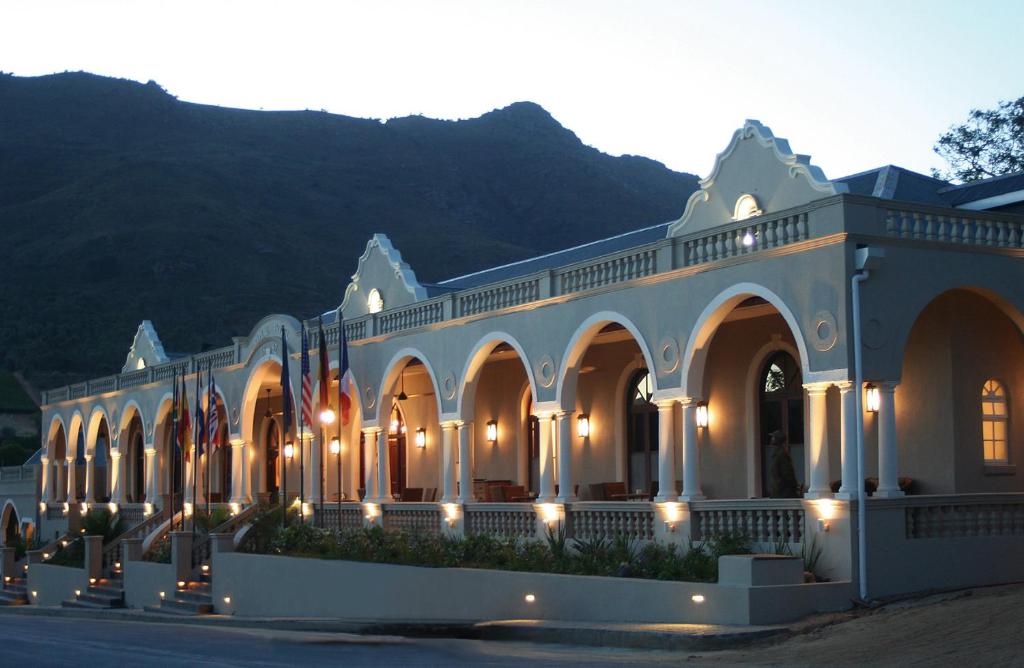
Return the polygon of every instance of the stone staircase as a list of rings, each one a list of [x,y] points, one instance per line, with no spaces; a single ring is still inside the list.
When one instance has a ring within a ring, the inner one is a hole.
[[[62,601],[62,607],[73,608],[105,609],[120,608],[124,607],[124,595],[122,579],[100,578],[94,584],[90,584],[85,591],[77,593],[75,598]]]
[[[193,616],[211,614],[213,610],[211,584],[205,576],[202,581],[191,581],[176,589],[172,597],[163,598],[159,606],[146,606],[145,611],[165,613],[187,616]]]
[[[25,605],[29,603],[26,587],[26,583],[24,578],[12,578],[8,579],[6,578],[0,590],[0,606],[14,606]]]

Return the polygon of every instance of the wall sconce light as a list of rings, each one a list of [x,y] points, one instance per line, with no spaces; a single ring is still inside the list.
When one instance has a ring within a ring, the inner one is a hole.
[[[552,503],[544,503],[540,505],[540,510],[541,518],[549,528],[554,526],[560,520],[559,505]]]
[[[290,441],[285,444],[284,449],[284,456],[288,459],[292,459],[294,455],[294,450],[295,450],[293,442]]]
[[[399,422],[397,418],[393,418],[390,422],[389,429],[390,434],[397,434],[399,430]]]
[[[229,596],[225,596],[223,599],[223,600],[226,605],[230,605],[231,603],[231,597]]]
[[[90,577],[88,580],[90,585],[95,585],[97,580],[96,579],[95,577]]]
[[[709,421],[708,407],[706,402],[701,402],[697,404],[695,418],[696,426],[701,429],[705,429],[708,427]]]
[[[872,383],[868,383],[865,388],[866,394],[866,411],[872,413],[878,413],[880,406],[880,395],[879,388]]]
[[[339,455],[341,451],[341,445],[340,440],[335,436],[330,442],[329,446],[329,450],[331,454],[335,455]]]
[[[459,508],[458,504],[452,503],[447,503],[443,505],[445,513],[445,518],[449,528],[453,528],[458,520]]]
[[[232,517],[238,515],[241,509],[240,504],[236,502],[232,502],[230,505],[230,513]]]
[[[39,509],[41,513],[45,513],[47,509],[46,502],[41,501],[39,504]]]
[[[530,593],[529,593],[524,596],[524,601],[528,603],[532,603],[535,602],[536,598],[534,594]]]
[[[496,420],[491,420],[486,423],[486,440],[492,445],[496,445],[498,433],[498,424]]]
[[[70,507],[68,502],[64,502],[62,508],[63,514],[66,515],[69,513]]]
[[[160,599],[164,599],[165,597],[165,592],[161,591],[160,590],[159,595]]]
[[[588,414],[580,414],[577,419],[577,433],[580,438],[588,438],[590,435],[590,423]]]
[[[334,410],[328,407],[321,411],[320,416],[320,422],[323,424],[333,424],[335,420],[336,416]]]
[[[415,443],[416,447],[421,448],[425,448],[426,442],[426,428],[421,427],[416,430],[415,435]]]
[[[148,517],[153,514],[153,503],[144,503],[143,510],[143,516]]]
[[[83,502],[80,507],[80,514],[84,516],[88,513],[88,503]]]

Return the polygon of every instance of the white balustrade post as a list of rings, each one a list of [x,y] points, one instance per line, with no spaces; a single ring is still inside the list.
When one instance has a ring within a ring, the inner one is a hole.
[[[858,480],[856,447],[857,433],[856,399],[854,383],[848,381],[837,384],[840,392],[841,404],[841,486],[835,497],[848,500],[856,498]]]
[[[897,441],[894,396],[896,383],[888,382],[879,384],[879,393],[880,401],[878,413],[878,424],[879,484],[874,496],[882,498],[890,498],[904,496],[898,485],[898,445]]]
[[[539,462],[539,475],[540,481],[538,502],[551,502],[554,498],[554,462],[552,446],[552,422],[550,413],[536,414],[539,421],[539,451],[538,456]]]
[[[557,413],[557,444],[558,466],[558,493],[556,501],[560,503],[576,501],[572,461],[572,411],[566,411]]]
[[[377,456],[376,460],[378,480],[377,479],[378,502],[383,503],[393,501],[389,455],[388,449],[389,445],[388,440],[388,432],[382,429],[377,432]]]
[[[829,454],[827,414],[827,390],[831,383],[813,383],[804,385],[808,395],[809,416],[808,423],[809,431],[807,435],[808,453],[807,461],[809,483],[805,498],[812,499],[830,498],[832,496],[829,478]]]
[[[145,501],[151,504],[155,503],[158,498],[157,451],[154,444],[146,444],[144,447],[145,460],[144,464],[145,468]]]
[[[675,471],[675,450],[674,433],[675,399],[657,401],[659,426],[658,431],[658,495],[654,498],[656,502],[676,501],[679,495],[676,488]]]
[[[459,475],[460,479],[459,492],[459,502],[464,504],[476,501],[473,486],[473,422],[462,422],[459,427]]]
[[[705,498],[701,486],[698,435],[696,420],[698,400],[690,398],[681,400],[682,407],[683,465],[683,490],[679,499],[685,501],[701,500]]]
[[[85,455],[86,467],[85,492],[85,501],[91,504],[96,501],[95,492],[95,476],[94,455],[87,454]]]
[[[364,454],[363,452],[364,472],[364,501],[372,501],[378,498],[376,480],[377,482],[377,468],[376,464],[377,458],[377,435],[380,430],[379,428],[368,428],[363,430],[364,437],[363,442]]]
[[[40,469],[41,473],[40,488],[40,502],[47,504],[52,501],[53,497],[52,483],[53,477],[49,457],[43,455],[40,459]]]
[[[77,479],[76,462],[74,456],[66,458],[67,480],[67,490],[66,501],[73,504],[77,499]]]

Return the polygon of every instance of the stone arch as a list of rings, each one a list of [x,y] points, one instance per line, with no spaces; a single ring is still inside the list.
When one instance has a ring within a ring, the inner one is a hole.
[[[474,346],[467,358],[460,379],[457,404],[457,413],[460,418],[468,421],[474,418],[474,399],[481,372],[487,359],[497,346],[503,343],[508,345],[514,349],[524,366],[530,392],[534,403],[538,402],[538,395],[536,382],[529,359],[522,345],[516,338],[505,332],[499,331],[494,331],[481,338]]]
[[[13,528],[17,536],[21,534],[21,524],[16,506],[11,499],[7,499],[4,504],[3,510],[0,514],[0,538],[5,546],[8,545],[8,540],[11,535],[11,521],[13,517],[14,523]]]
[[[64,458],[67,454],[68,442],[68,432],[63,417],[59,414],[55,414],[51,419],[49,427],[47,431],[46,454],[51,463],[55,461],[56,454],[54,450],[57,436],[63,432],[65,440],[65,451]]]
[[[86,435],[86,455],[91,456],[95,456],[95,448],[101,424],[106,423],[109,436],[111,429],[109,416],[105,407],[101,406],[95,406],[90,413]],[[107,447],[113,447],[109,443]]]
[[[259,398],[259,390],[265,379],[269,377],[279,376],[283,364],[280,355],[272,354],[263,357],[252,367],[248,375],[241,397],[240,420],[239,432],[241,439],[247,443],[253,443],[255,435],[254,428],[255,408]],[[293,408],[298,406],[294,392],[294,387],[288,389],[287,396],[292,402]]]
[[[394,355],[385,367],[377,397],[376,408],[376,421],[378,425],[386,419],[390,411],[392,388],[406,366],[411,360],[416,359],[420,361],[426,370],[435,394],[437,413],[439,417],[442,411],[441,394],[436,372],[426,355],[416,348],[403,348]],[[380,412],[384,406],[388,406],[386,415]],[[371,411],[366,411],[365,415]]]
[[[746,458],[747,491],[750,498],[762,495],[760,474],[761,468],[761,450],[759,446],[759,403],[760,399],[757,384],[760,374],[770,356],[779,351],[787,352],[795,359],[799,359],[800,352],[788,342],[781,339],[773,339],[761,347],[753,356],[746,373],[744,386],[745,400],[746,442],[745,446]]]
[[[710,302],[701,313],[688,339],[683,357],[682,374],[682,396],[701,397],[703,390],[706,359],[709,346],[718,328],[728,315],[741,303],[750,297],[759,297],[772,306],[782,317],[793,335],[799,355],[798,359],[805,375],[810,371],[809,356],[799,321],[784,300],[774,292],[761,285],[753,283],[739,283],[723,291]]]
[[[556,391],[557,401],[562,410],[575,410],[575,398],[580,364],[594,337],[608,324],[618,324],[628,331],[640,349],[651,375],[655,388],[658,388],[656,369],[650,347],[640,330],[630,319],[620,313],[609,311],[602,311],[589,316],[577,329],[572,336],[562,356]]]
[[[141,407],[136,400],[130,399],[124,405],[121,410],[119,425],[117,430],[119,437],[117,440],[117,451],[123,453],[123,449],[127,445],[121,442],[125,439],[120,438],[121,435],[127,435],[133,418],[137,415],[142,425],[143,436],[145,441],[146,427],[146,419]]]

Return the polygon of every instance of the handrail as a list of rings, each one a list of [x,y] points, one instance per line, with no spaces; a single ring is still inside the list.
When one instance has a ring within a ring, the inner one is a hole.
[[[102,552],[102,567],[105,572],[109,572],[117,562],[122,562],[122,546],[125,539],[144,537],[151,529],[162,521],[165,511],[161,510],[125,531],[105,546]]]
[[[256,504],[252,504],[216,527],[212,528],[208,533],[200,537],[192,546],[191,563],[193,569],[210,558],[210,536],[216,533],[229,533],[234,534],[251,521],[260,507]]]

